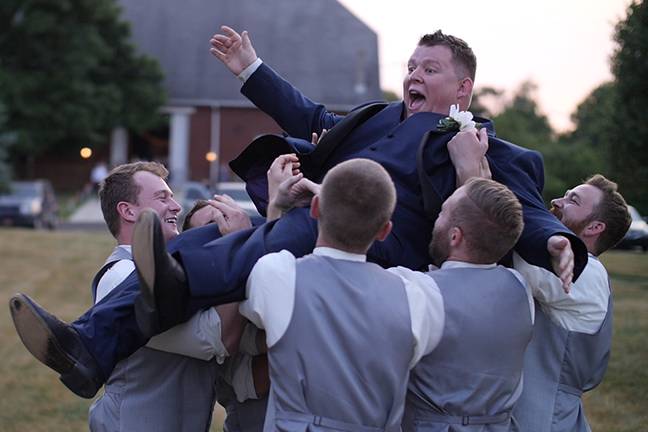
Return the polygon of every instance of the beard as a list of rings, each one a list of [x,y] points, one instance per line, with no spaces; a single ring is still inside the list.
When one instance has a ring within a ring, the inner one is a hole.
[[[579,221],[567,221],[563,220],[563,216],[561,211],[557,208],[552,206],[550,212],[569,229],[575,234],[579,236],[581,232],[585,229],[592,219],[593,218],[589,217],[587,219]]]
[[[445,235],[444,230],[438,229],[434,229],[431,242],[429,246],[429,253],[433,264],[440,268],[443,263],[448,259],[449,255],[450,246],[449,245],[449,238]]]

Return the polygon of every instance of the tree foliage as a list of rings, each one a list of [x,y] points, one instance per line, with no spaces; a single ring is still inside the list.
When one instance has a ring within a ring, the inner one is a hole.
[[[604,155],[589,140],[570,135],[557,135],[552,128],[546,116],[540,110],[535,96],[537,88],[533,82],[523,82],[515,92],[511,99],[502,103],[502,111],[493,118],[498,136],[515,144],[538,151],[542,154],[544,160],[545,174],[544,197],[547,202],[551,199],[563,195],[566,189],[571,188],[596,172],[600,172],[603,165]],[[583,127],[588,126],[591,119],[587,108],[592,104],[588,98],[574,115],[583,117]],[[580,134],[586,133],[584,128]]]
[[[635,1],[627,8],[627,16],[616,25],[614,40],[618,44],[612,59],[612,69],[615,77],[616,98],[613,120],[610,124],[611,134],[610,142],[614,149],[614,156],[610,160],[614,174],[626,199],[640,209],[644,213],[648,213],[648,133],[648,121],[646,117],[646,108],[648,104],[648,35],[648,3]]]
[[[17,136],[15,151],[20,154],[36,154],[53,149],[60,151],[88,144],[106,142],[108,130],[118,125],[137,130],[146,128],[158,120],[157,110],[165,98],[161,86],[162,74],[156,62],[137,53],[129,40],[130,32],[128,24],[119,19],[120,10],[114,0],[3,0],[0,6],[0,69],[7,78],[0,82],[0,98],[6,102],[8,123]]]

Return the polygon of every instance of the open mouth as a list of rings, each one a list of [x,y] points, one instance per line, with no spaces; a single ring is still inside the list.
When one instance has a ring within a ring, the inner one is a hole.
[[[165,223],[170,224],[176,226],[177,226],[177,216],[172,216],[174,217],[165,218],[164,221]]]
[[[424,95],[416,90],[409,90],[408,94],[409,96],[409,105],[408,107],[410,111],[417,111],[421,109],[424,104],[426,99]]]

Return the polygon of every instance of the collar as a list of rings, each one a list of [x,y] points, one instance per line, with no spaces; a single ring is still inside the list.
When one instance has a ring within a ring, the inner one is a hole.
[[[488,264],[475,264],[467,262],[459,261],[446,261],[441,265],[441,269],[462,268],[470,268],[487,269],[494,268],[498,265],[496,263]]]
[[[330,257],[331,258],[351,261],[366,262],[366,255],[360,254],[351,253],[341,250],[333,248],[327,247],[316,247],[313,251],[314,255]]]
[[[129,243],[129,245],[120,244],[116,247],[126,250],[128,253],[132,253],[132,247]]]

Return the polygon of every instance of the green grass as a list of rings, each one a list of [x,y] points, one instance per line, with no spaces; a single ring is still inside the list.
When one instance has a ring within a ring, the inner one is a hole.
[[[79,232],[52,232],[11,229],[0,229],[0,304],[3,311],[0,315],[0,423],[1,432],[44,431],[87,431],[87,411],[92,401],[79,398],[68,391],[58,380],[56,374],[40,364],[26,351],[15,332],[8,309],[8,300],[15,292],[23,292],[35,298],[39,303],[65,320],[72,320],[86,310],[91,304],[90,281],[114,245],[114,240],[105,233]],[[594,431],[648,431],[648,307],[648,254],[613,251],[603,256],[603,260],[613,277],[615,311],[613,351],[608,373],[602,385],[585,396],[586,410]],[[220,411],[211,430],[219,430]]]

